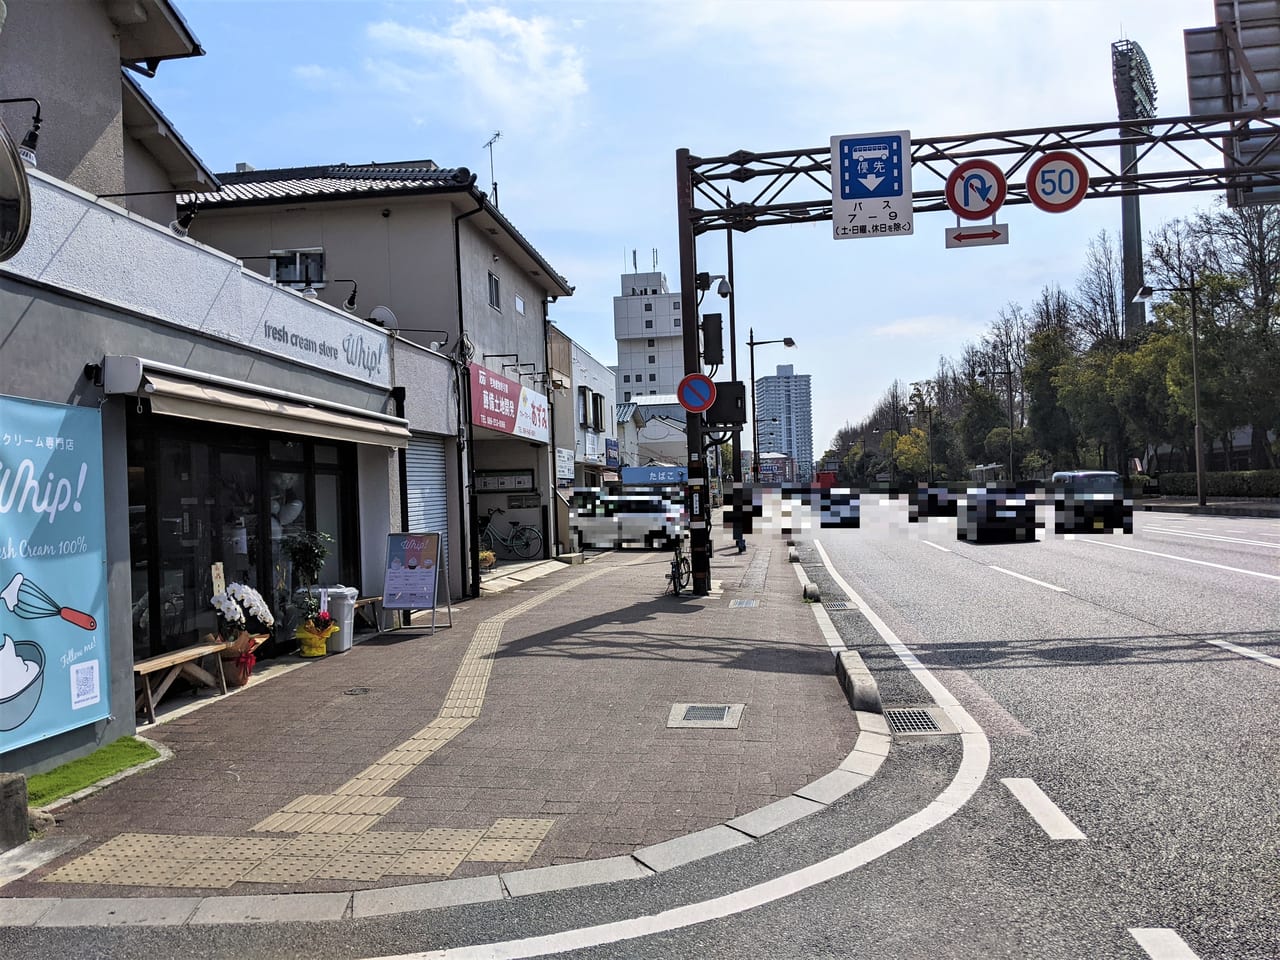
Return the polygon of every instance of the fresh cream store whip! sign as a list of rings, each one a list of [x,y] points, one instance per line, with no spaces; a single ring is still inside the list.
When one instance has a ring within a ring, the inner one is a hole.
[[[312,311],[318,316],[308,316],[305,324],[289,319],[266,319],[261,322],[254,335],[255,345],[306,364],[321,367],[332,372],[380,386],[390,386],[389,337],[373,330],[353,329],[354,325],[343,318],[322,316],[321,311]]]

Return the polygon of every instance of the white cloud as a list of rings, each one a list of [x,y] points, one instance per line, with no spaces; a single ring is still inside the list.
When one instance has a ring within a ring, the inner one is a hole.
[[[560,38],[556,22],[538,15],[523,19],[501,8],[465,10],[442,30],[428,30],[392,21],[370,24],[366,36],[381,50],[380,58],[366,60],[365,66],[386,88],[416,97],[418,107],[449,110],[452,119],[471,126],[537,129],[544,133],[568,130],[575,107],[588,91],[582,58],[574,45]]]
[[[304,64],[293,67],[292,72],[294,77],[306,85],[314,89],[327,90],[338,90],[344,88],[350,81],[349,75],[344,71],[313,64]]]

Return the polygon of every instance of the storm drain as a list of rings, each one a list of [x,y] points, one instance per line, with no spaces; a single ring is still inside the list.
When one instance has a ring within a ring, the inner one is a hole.
[[[939,733],[944,732],[927,709],[909,708],[885,709],[884,714],[885,720],[893,733]]]
[[[835,610],[840,611],[852,609],[855,609],[855,606],[847,601],[829,601],[823,603],[822,606],[828,610]]]
[[[351,696],[360,696],[367,695],[371,692],[371,688],[365,687],[354,687],[343,691],[344,695]]]
[[[745,704],[676,703],[672,705],[666,726],[672,728],[737,729],[739,725]]]
[[[759,601],[755,599],[736,599],[730,601],[729,608],[753,608],[758,606]]]

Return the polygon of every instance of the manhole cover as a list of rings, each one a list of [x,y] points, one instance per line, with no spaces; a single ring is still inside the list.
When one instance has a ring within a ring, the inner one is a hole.
[[[360,696],[367,695],[371,692],[371,688],[365,687],[354,687],[344,691],[344,695],[351,696]]]
[[[936,733],[943,732],[927,709],[908,708],[904,709],[886,709],[883,715],[893,733]]]
[[[691,705],[685,708],[683,719],[687,721],[723,721],[726,717],[730,708],[726,705],[713,706],[697,705]]]
[[[729,602],[731,603],[728,605],[732,608],[753,608],[758,606],[758,600],[754,599],[736,599]]]

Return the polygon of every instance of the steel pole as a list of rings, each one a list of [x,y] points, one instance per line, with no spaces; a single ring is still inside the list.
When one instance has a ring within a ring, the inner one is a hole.
[[[1011,484],[1015,482],[1014,471],[1014,416],[1012,384],[1012,371],[1010,366],[1004,371],[1006,375],[1009,415],[1009,480]]]
[[[752,408],[753,456],[752,473],[754,483],[758,485],[760,481],[760,472],[759,427],[754,362],[754,351],[755,345],[753,328],[749,328],[749,337],[748,341]]]
[[[728,300],[730,349],[730,380],[737,383],[736,348],[736,281],[734,276],[733,229],[728,229],[726,233],[727,267],[727,280],[730,286],[730,292]],[[741,482],[745,481],[741,441],[742,425],[736,425],[732,433],[731,458],[731,471],[736,479]],[[754,410],[754,394],[752,400]]]
[[[1200,506],[1206,506],[1206,501],[1201,418],[1199,410],[1198,361],[1198,329],[1196,284],[1193,272],[1189,288],[1191,300],[1191,349],[1193,380],[1193,400],[1195,459],[1197,501]]]
[[[696,298],[696,242],[693,227],[693,207],[692,164],[688,148],[680,148],[676,155],[678,236],[681,271],[681,305],[685,375],[702,372],[698,330],[698,306]],[[704,446],[702,414],[686,413],[688,472],[686,507],[689,518],[692,585],[694,595],[707,595],[710,590],[710,492]]]

